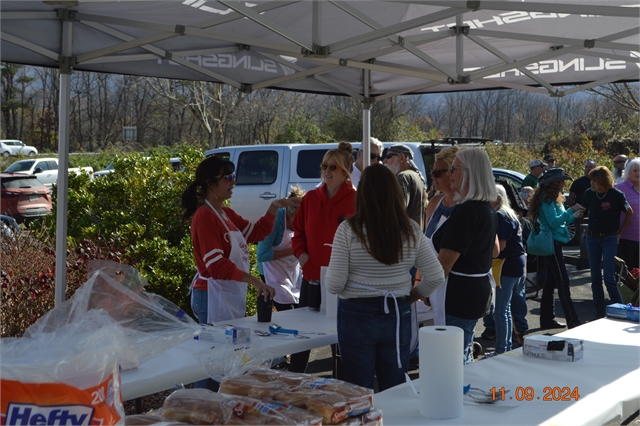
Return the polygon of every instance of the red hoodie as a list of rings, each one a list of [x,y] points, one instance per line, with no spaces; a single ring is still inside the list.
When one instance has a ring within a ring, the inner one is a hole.
[[[327,198],[325,184],[306,193],[300,204],[293,223],[294,236],[291,241],[296,258],[305,253],[309,254],[309,259],[303,268],[303,275],[306,280],[320,280],[320,266],[328,266],[331,254],[331,246],[337,228],[342,221],[355,213],[355,197],[356,192],[351,183],[347,179],[331,199]]]

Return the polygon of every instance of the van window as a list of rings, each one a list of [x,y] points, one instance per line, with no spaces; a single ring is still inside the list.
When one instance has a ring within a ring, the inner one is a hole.
[[[328,150],[326,149],[306,150],[301,150],[298,154],[297,167],[296,171],[298,176],[302,178],[306,178],[319,179],[321,175],[320,165],[322,162],[324,156]]]
[[[214,154],[213,155],[221,158],[226,160],[230,160],[231,156],[229,152],[217,152]]]
[[[267,150],[259,151],[246,151],[241,153],[238,159],[238,163],[236,169],[236,181],[238,185],[261,185],[274,183],[277,177],[278,155],[277,151]]]

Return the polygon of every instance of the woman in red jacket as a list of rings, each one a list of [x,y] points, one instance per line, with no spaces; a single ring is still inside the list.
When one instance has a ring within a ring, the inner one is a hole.
[[[195,181],[186,188],[182,196],[183,218],[187,221],[192,215],[191,226],[192,243],[197,267],[197,273],[192,282],[192,310],[200,323],[218,322],[244,317],[246,310],[247,283],[253,285],[266,298],[275,296],[275,290],[249,273],[250,267],[247,243],[258,242],[271,233],[278,208],[298,204],[298,199],[279,199],[272,202],[266,214],[256,222],[252,223],[238,215],[231,208],[223,206],[223,202],[231,198],[235,184],[234,163],[213,155],[201,162],[196,171]]]
[[[337,148],[327,151],[320,166],[322,170],[322,185],[306,193],[300,204],[293,223],[294,236],[292,240],[294,255],[298,258],[303,271],[303,278],[300,292],[299,307],[309,306],[309,290],[310,282],[319,290],[320,268],[329,265],[334,234],[342,221],[355,213],[355,190],[352,185],[351,176],[354,159],[352,154],[353,149],[350,143],[341,142]],[[309,351],[292,357],[290,370],[302,372],[306,367]]]

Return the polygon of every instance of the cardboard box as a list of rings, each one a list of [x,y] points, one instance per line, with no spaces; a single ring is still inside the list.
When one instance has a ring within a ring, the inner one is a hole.
[[[577,361],[583,357],[583,341],[578,339],[565,339],[553,336],[535,335],[525,336],[523,347],[523,356],[530,357],[563,361]]]
[[[640,308],[630,305],[626,305],[617,303],[607,306],[606,311],[607,316],[613,318],[627,320],[635,322],[640,322]]]
[[[226,339],[227,343],[239,344],[243,344],[250,343],[251,339],[251,329],[242,327],[228,327],[225,332]]]

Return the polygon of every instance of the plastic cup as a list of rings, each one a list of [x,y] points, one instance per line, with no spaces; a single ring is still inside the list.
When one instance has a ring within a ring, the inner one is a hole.
[[[266,302],[264,299],[264,295],[262,292],[257,298],[257,318],[258,322],[271,322],[273,309],[273,301],[270,297]]]

